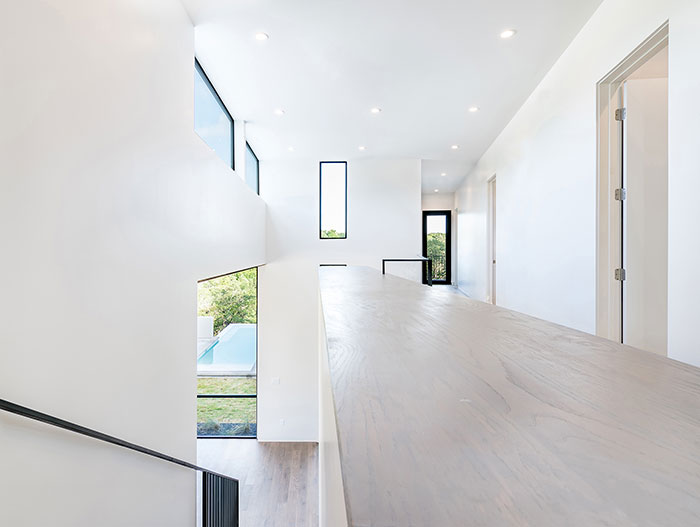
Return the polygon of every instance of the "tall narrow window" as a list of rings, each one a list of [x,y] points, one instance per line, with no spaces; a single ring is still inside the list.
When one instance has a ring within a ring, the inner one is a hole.
[[[256,393],[257,389],[257,268],[253,268],[200,282],[198,288],[197,358],[197,437],[256,437],[257,431]]]
[[[246,143],[246,166],[245,177],[247,185],[251,188],[259,195],[259,161],[256,155],[248,143]]]
[[[204,141],[229,167],[234,168],[234,124],[233,119],[206,75],[198,61],[195,60],[194,109],[194,130]]]
[[[320,162],[320,239],[347,239],[347,162],[342,161]]]

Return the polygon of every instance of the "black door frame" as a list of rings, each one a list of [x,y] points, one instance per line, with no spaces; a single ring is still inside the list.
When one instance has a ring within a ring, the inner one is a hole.
[[[422,212],[422,255],[427,258],[427,218],[430,216],[445,216],[446,220],[446,249],[445,253],[446,261],[445,265],[446,273],[446,280],[433,280],[432,284],[442,284],[451,285],[451,218],[452,210],[427,210]],[[422,280],[423,284],[427,284],[426,272],[425,267],[422,273]],[[435,269],[434,264],[432,269]]]

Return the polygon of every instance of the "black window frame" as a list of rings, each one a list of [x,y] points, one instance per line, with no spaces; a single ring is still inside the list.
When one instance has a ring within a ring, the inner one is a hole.
[[[451,245],[451,228],[452,210],[422,210],[422,255],[427,258],[427,220],[429,216],[445,216],[446,220],[446,224],[445,271],[445,280],[440,280],[432,279],[432,284],[443,285],[451,285],[452,272],[451,265],[452,248]],[[424,266],[422,273],[422,284],[428,284],[427,275],[427,266]],[[431,267],[435,270],[435,264]]]
[[[343,240],[348,238],[348,198],[347,183],[348,177],[347,161],[320,161],[319,166],[319,239],[324,240]],[[322,170],[324,164],[343,164],[345,169],[344,172],[344,205],[345,211],[344,218],[345,228],[343,237],[323,237],[322,220],[322,197],[323,187]]]
[[[231,164],[230,168],[235,171],[235,121],[231,114],[228,110],[222,99],[213,85],[198,59],[195,56],[195,70],[200,73],[201,73],[202,77],[219,105],[223,110],[230,121],[231,131]]]
[[[255,399],[256,419],[256,431],[255,435],[203,435],[197,434],[196,439],[258,439],[259,407],[258,400],[259,376],[259,275],[259,266],[254,266],[203,279],[197,281],[198,284],[210,280],[255,269],[256,273],[256,346],[256,360],[255,375],[256,387],[255,394],[234,394],[230,393],[210,394],[199,394],[197,389],[196,399],[216,398],[223,399],[239,399],[250,398]]]
[[[250,151],[255,159],[257,164],[256,185],[256,193],[260,196],[260,161],[258,157],[250,145],[248,141],[246,141],[246,152]],[[246,165],[246,178],[247,176],[247,167]]]

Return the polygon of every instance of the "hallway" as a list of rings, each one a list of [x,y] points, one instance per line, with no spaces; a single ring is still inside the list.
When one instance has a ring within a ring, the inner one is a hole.
[[[26,0],[2,2],[0,132],[0,277],[0,468],[0,527],[466,527],[593,527],[700,527],[700,347],[698,339],[700,196],[700,0],[553,0],[435,1]]]

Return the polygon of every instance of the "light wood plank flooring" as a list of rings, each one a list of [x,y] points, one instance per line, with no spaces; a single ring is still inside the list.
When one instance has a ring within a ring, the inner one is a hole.
[[[633,348],[494,306],[361,267],[322,267],[321,290],[346,504],[352,527],[599,527],[700,527],[700,369]]]
[[[318,470],[317,443],[262,443],[248,439],[198,439],[198,464],[205,467],[239,479],[240,485],[240,499],[241,527],[318,527]]]

